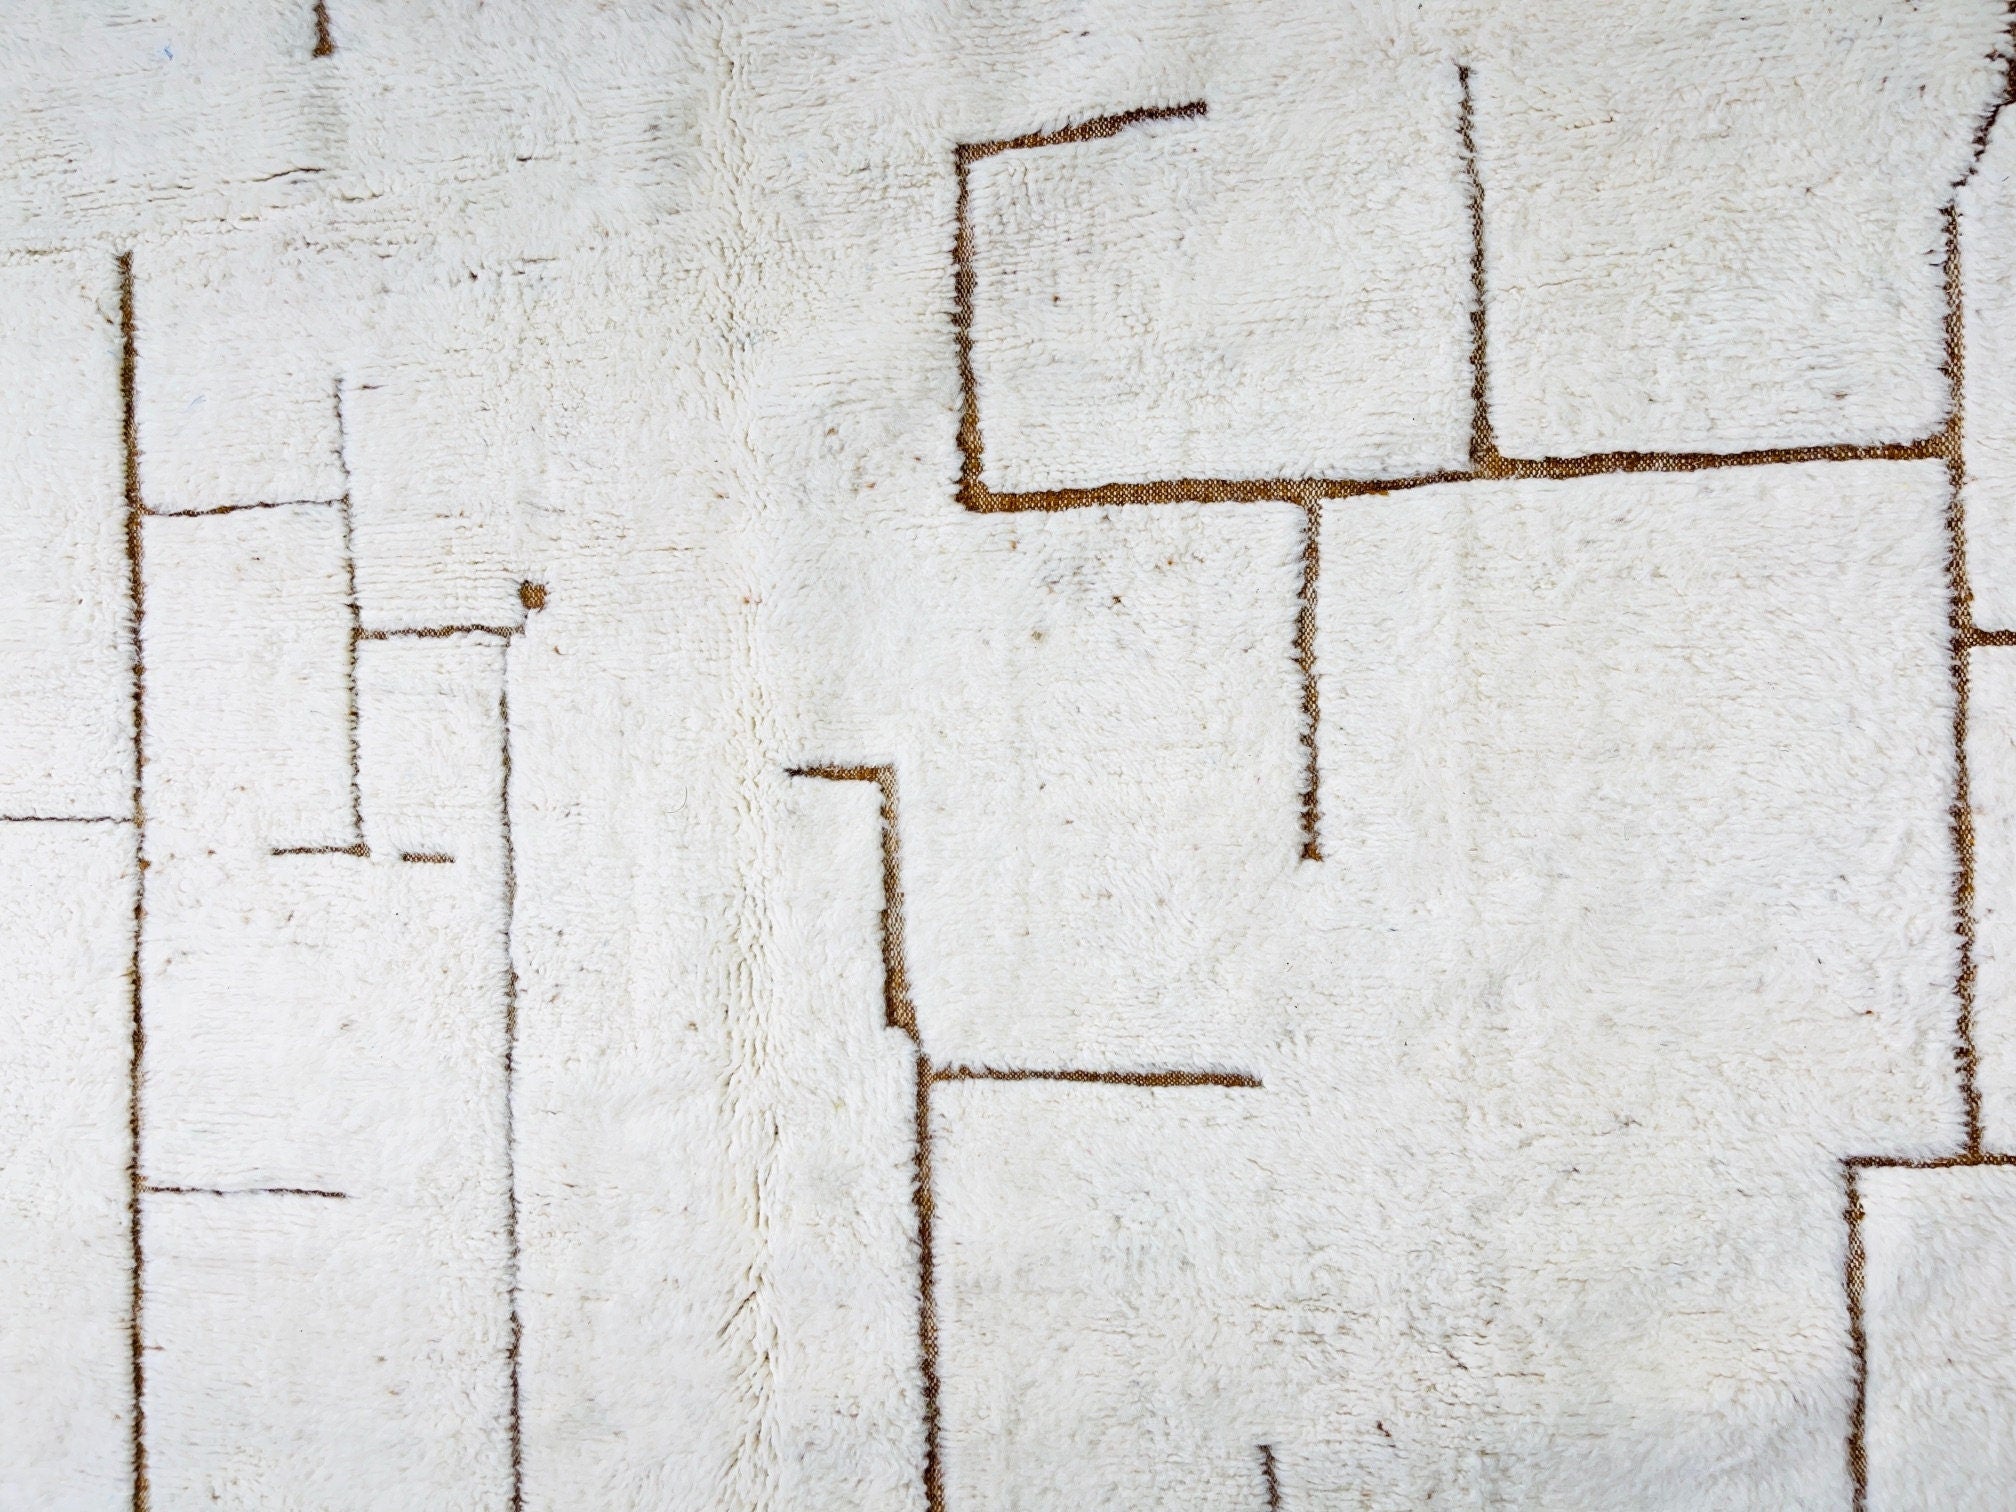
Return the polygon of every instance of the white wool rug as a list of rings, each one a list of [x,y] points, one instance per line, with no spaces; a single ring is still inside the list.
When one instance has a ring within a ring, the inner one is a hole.
[[[0,1512],[898,1512],[2016,1508],[2016,125],[2004,0],[17,0],[0,18]]]

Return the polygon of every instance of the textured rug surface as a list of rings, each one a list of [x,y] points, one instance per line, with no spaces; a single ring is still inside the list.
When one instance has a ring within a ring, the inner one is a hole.
[[[0,1512],[941,1512],[1526,1509],[2007,1512],[2016,1497],[2016,130],[2002,0],[835,0],[20,0],[0,20]]]

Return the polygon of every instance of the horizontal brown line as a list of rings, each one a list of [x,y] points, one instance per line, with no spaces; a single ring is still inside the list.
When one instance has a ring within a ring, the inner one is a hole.
[[[340,506],[348,501],[339,498],[288,500],[229,505],[198,509],[181,509],[149,507],[141,512],[149,518],[167,519],[212,517],[250,511],[295,508]]]
[[[834,781],[848,781],[881,782],[891,769],[886,766],[858,766],[814,765],[787,769],[788,776]]]
[[[931,1079],[936,1082],[967,1081],[1048,1081],[1152,1087],[1218,1087],[1256,1089],[1263,1087],[1258,1078],[1241,1073],[1170,1070],[1142,1071],[1106,1071],[1079,1069],[1036,1069],[955,1066],[933,1069]]]
[[[1698,471],[1732,467],[1782,466],[1807,462],[1908,461],[1943,460],[1949,442],[1944,431],[1908,442],[1864,444],[1833,443],[1731,452],[1648,452],[1622,451],[1573,457],[1531,459],[1498,457],[1471,470],[1480,479],[1539,477],[1544,478],[1572,478],[1613,473]]]
[[[368,859],[370,852],[368,846],[360,843],[347,846],[306,846],[273,848],[270,853],[275,856],[341,855]]]
[[[508,638],[518,633],[519,627],[478,624],[459,624],[443,626],[381,629],[361,629],[356,632],[358,640],[379,641],[402,638],[445,638],[461,635],[488,635]]]
[[[960,487],[960,501],[970,511],[984,513],[1051,511],[1089,507],[1186,502],[1295,502],[1386,494],[1445,484],[1532,479],[1569,479],[1618,474],[1686,472],[1731,468],[1789,465],[1803,462],[1918,461],[1942,458],[1947,443],[1943,434],[1907,443],[1817,446],[1727,453],[1618,452],[1579,457],[1534,459],[1496,458],[1475,468],[1392,478],[1169,479],[1049,490],[999,491],[969,481]]]
[[[962,165],[1007,151],[1061,145],[1110,138],[1132,125],[1158,120],[1204,117],[1208,112],[1208,102],[1200,100],[1172,106],[1147,107],[1091,119],[1050,132],[1029,133],[1013,138],[958,145],[954,156]]]
[[[147,1194],[235,1196],[248,1195],[285,1195],[340,1200],[348,1200],[349,1194],[331,1190],[284,1187],[261,1187],[230,1189],[202,1187],[149,1185],[141,1189]]]
[[[2016,1166],[2016,1154],[1976,1152],[1946,1157],[1920,1158],[1869,1156],[1847,1156],[1842,1164],[1853,1169],[1890,1169],[1931,1170],[1994,1166],[2005,1167]]]
[[[1016,492],[995,491],[983,485],[962,484],[960,501],[973,513],[1004,513],[1185,502],[1218,503],[1273,502],[1299,503],[1310,498],[1334,498],[1399,491],[1442,483],[1472,481],[1479,475],[1463,472],[1377,480],[1297,479],[1246,480],[1185,478],[1134,483],[1115,483],[1077,488]]]
[[[2016,630],[1988,630],[1971,627],[1961,633],[1961,644],[1970,647],[2016,647]]]
[[[418,852],[402,852],[399,857],[400,861],[407,863],[426,864],[452,864],[455,858],[451,855],[446,853]]]
[[[0,823],[97,824],[128,824],[134,822],[130,816],[74,816],[52,815],[0,815]]]

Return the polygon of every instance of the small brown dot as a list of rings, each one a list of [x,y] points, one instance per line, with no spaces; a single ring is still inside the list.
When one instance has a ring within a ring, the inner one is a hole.
[[[528,581],[520,583],[519,598],[524,608],[529,611],[535,611],[543,609],[546,603],[547,590],[543,584]]]

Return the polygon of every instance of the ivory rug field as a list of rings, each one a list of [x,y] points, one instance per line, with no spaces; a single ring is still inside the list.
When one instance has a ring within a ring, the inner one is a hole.
[[[2016,1506],[2016,125],[2004,0],[19,0],[0,24],[0,1512],[1337,1512],[1474,1509],[2006,1512]]]

